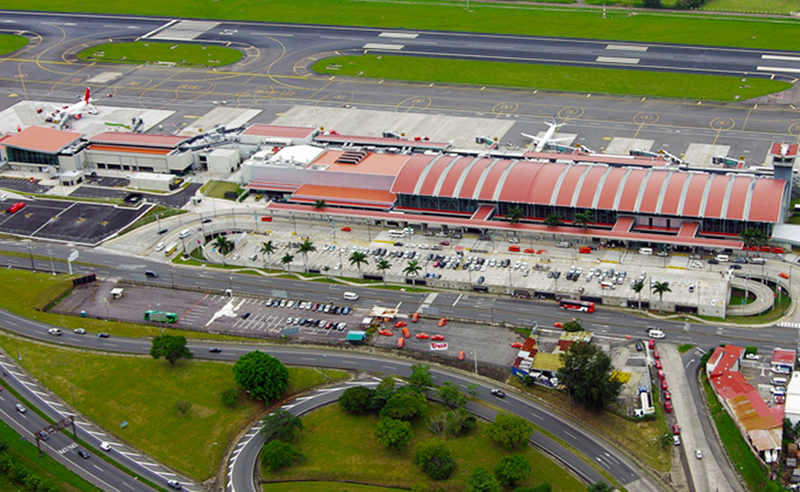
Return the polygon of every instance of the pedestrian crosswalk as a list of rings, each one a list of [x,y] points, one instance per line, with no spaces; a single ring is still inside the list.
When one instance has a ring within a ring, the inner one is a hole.
[[[781,327],[788,328],[793,328],[800,329],[800,322],[794,322],[784,321],[786,322],[782,322],[777,326]]]

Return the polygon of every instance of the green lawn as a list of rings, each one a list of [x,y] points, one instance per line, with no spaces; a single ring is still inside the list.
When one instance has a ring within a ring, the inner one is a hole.
[[[380,0],[366,2],[357,0],[275,0],[267,2],[250,2],[246,0],[182,2],[165,4],[157,0],[116,3],[99,0],[85,0],[77,3],[70,0],[5,0],[4,9],[74,12],[100,12],[171,17],[252,20],[309,24],[368,26],[383,28],[426,29],[467,32],[488,32],[514,34],[632,41],[800,50],[800,25],[793,19],[751,19],[720,15],[714,16],[700,16],[685,12],[638,11],[634,14],[628,11],[610,11],[603,19],[601,10],[576,7],[548,7],[523,4],[470,2],[470,11],[465,9],[465,2],[444,3],[432,1],[415,1],[403,2]]]
[[[317,72],[367,78],[484,86],[499,86],[568,92],[618,94],[714,101],[725,101],[744,100],[789,89],[792,85],[787,82],[757,78],[750,78],[744,83],[740,77],[667,73],[617,69],[589,68],[497,62],[454,60],[386,55],[366,55],[335,57],[318,61],[313,67]]]
[[[390,488],[384,487],[350,483],[324,482],[315,482],[303,481],[300,487],[297,482],[270,483],[264,485],[265,492],[295,492],[300,488],[305,492],[372,492],[393,491],[408,490],[399,488]]]
[[[22,437],[5,423],[0,421],[0,440],[8,445],[7,453],[14,458],[16,462],[20,463],[43,479],[53,480],[60,491],[67,492],[83,491],[88,492],[97,492],[101,490],[71,471],[46,454],[40,457],[36,445]],[[0,475],[0,490],[8,491],[27,490],[10,480],[6,475]]]
[[[732,419],[724,409],[717,399],[712,388],[703,375],[703,386],[708,405],[722,443],[739,475],[743,477],[750,490],[765,490],[767,478],[766,470],[754,455]]]
[[[239,405],[232,409],[222,404],[220,395],[223,390],[236,387],[232,372],[232,363],[182,361],[172,368],[167,362],[146,357],[112,355],[59,348],[0,335],[0,344],[7,353],[22,356],[21,365],[45,386],[99,425],[169,466],[199,481],[206,480],[217,473],[225,450],[239,432],[265,411],[264,403],[247,400],[241,391]],[[318,371],[312,368],[290,368],[290,395],[327,382],[346,379],[348,374],[338,371]],[[191,402],[191,409],[184,415],[175,406],[180,401]],[[129,422],[123,430],[119,425],[123,422]]]
[[[714,11],[772,13],[782,13],[786,14],[800,12],[800,1],[796,0],[759,0],[755,2],[751,0],[710,0],[700,9]]]
[[[684,344],[680,344],[678,347],[679,352],[681,353],[685,353],[689,351],[695,347],[697,345],[685,343]]]
[[[268,482],[307,479],[318,481],[347,481],[391,487],[407,488],[420,481],[429,482],[431,487],[440,487],[445,491],[462,491],[471,472],[480,465],[492,471],[502,457],[519,453],[528,458],[532,471],[527,481],[517,486],[534,486],[543,482],[551,482],[554,491],[585,491],[585,487],[578,481],[548,458],[530,447],[510,452],[495,445],[483,436],[484,423],[480,422],[477,428],[468,436],[445,441],[458,465],[458,469],[450,479],[435,483],[424,475],[413,462],[413,452],[415,444],[433,438],[422,418],[412,423],[413,437],[407,448],[400,451],[390,451],[377,444],[373,434],[378,419],[377,415],[355,416],[342,412],[338,405],[330,405],[303,417],[305,428],[298,440],[298,444],[307,458],[307,462],[276,473],[262,470],[262,479]],[[430,404],[429,411],[439,410],[441,406]],[[264,490],[273,490],[271,484],[266,484]]]
[[[139,42],[102,44],[88,48],[77,54],[77,58],[86,61],[124,63],[131,64],[163,62],[180,66],[220,66],[232,64],[240,60],[244,56],[241,51],[231,48],[214,45],[184,44],[169,42]]]
[[[200,190],[206,197],[225,199],[225,192],[236,192],[238,196],[242,191],[239,184],[225,181],[216,181],[212,180],[205,184]]]
[[[0,34],[0,56],[8,54],[20,49],[28,44],[28,40],[26,37],[22,36],[6,34]]]

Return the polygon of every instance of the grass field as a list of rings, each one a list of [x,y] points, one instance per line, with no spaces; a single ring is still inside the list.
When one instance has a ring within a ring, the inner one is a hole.
[[[231,48],[213,45],[185,44],[157,42],[147,41],[149,42],[110,43],[94,46],[86,49],[77,54],[78,58],[85,61],[106,62],[134,64],[163,62],[180,66],[222,66],[231,64],[240,60],[244,56],[241,51]]]
[[[767,472],[756,457],[755,457],[731,418],[716,398],[710,385],[703,376],[703,386],[710,412],[715,424],[723,446],[738,472],[748,486],[749,490],[765,490],[767,479]]]
[[[52,391],[106,429],[167,465],[197,480],[205,480],[216,473],[225,450],[239,431],[264,411],[263,403],[246,399],[240,391],[240,405],[232,409],[222,404],[220,395],[223,390],[235,387],[231,363],[183,361],[171,368],[167,362],[146,357],[113,355],[58,348],[52,346],[15,339],[1,335],[0,344],[7,353],[22,356],[22,366]],[[290,395],[327,382],[346,379],[348,374],[337,371],[319,371],[312,368],[290,368]],[[189,401],[192,407],[185,415],[176,409],[178,401]],[[128,426],[121,430],[120,423],[128,421]]]
[[[22,36],[6,34],[0,34],[0,56],[10,53],[22,48],[28,44],[28,40],[26,37]]]
[[[75,492],[79,491],[90,492],[100,492],[98,488],[83,479],[47,455],[40,457],[35,445],[23,438],[4,422],[0,422],[0,440],[8,445],[7,453],[41,478],[54,480],[59,490],[65,492]],[[13,482],[5,475],[0,475],[0,490],[8,491],[26,490]]]
[[[685,12],[675,13],[652,11],[609,11],[604,19],[600,9],[542,6],[507,3],[470,3],[470,11],[465,9],[465,1],[448,3],[419,1],[297,0],[276,0],[265,2],[200,0],[196,2],[177,2],[166,4],[156,0],[144,0],[137,2],[112,3],[101,0],[87,0],[77,3],[70,0],[5,0],[4,9],[74,12],[100,12],[171,17],[254,20],[308,24],[371,26],[382,28],[423,29],[468,32],[486,32],[560,37],[565,36],[598,39],[794,50],[800,49],[800,25],[795,19],[751,19],[720,15],[714,16],[700,16]]]
[[[301,487],[303,492],[370,492],[399,491],[408,489],[395,488],[349,483],[325,482],[315,482],[303,481]],[[299,486],[297,482],[286,482],[282,483],[273,483],[265,484],[263,488],[264,492],[296,492]]]
[[[630,453],[657,471],[666,472],[671,469],[671,450],[660,445],[658,439],[665,431],[667,427],[663,410],[656,403],[656,418],[650,421],[644,420],[639,421],[629,420],[607,411],[597,414],[586,411],[578,405],[570,405],[569,397],[564,393],[538,386],[530,387],[523,386],[517,378],[511,378],[512,384],[520,390],[531,394],[546,401],[552,406],[572,416],[578,420],[586,427],[616,442]]]
[[[714,11],[774,13],[782,13],[787,14],[800,11],[800,0],[760,0],[756,3],[751,0],[709,0],[700,10]]]
[[[549,459],[531,447],[524,448],[514,451],[507,451],[494,444],[483,436],[484,423],[480,422],[470,435],[445,441],[458,465],[458,469],[449,480],[434,483],[423,474],[413,462],[413,451],[416,444],[434,438],[427,428],[423,418],[412,423],[412,439],[407,448],[399,451],[390,451],[377,444],[373,435],[374,429],[379,419],[376,415],[355,416],[342,412],[338,405],[330,405],[312,413],[303,418],[305,429],[299,437],[298,444],[307,458],[304,463],[273,474],[262,469],[262,478],[267,481],[278,481],[307,479],[323,481],[348,481],[392,487],[409,487],[419,481],[427,482],[446,491],[462,491],[472,471],[479,465],[492,471],[502,457],[515,454],[523,454],[529,461],[532,471],[528,479],[516,487],[536,485],[543,482],[550,482],[556,492],[585,491],[585,487]],[[428,411],[437,411],[441,406],[431,404]],[[271,485],[267,485],[264,490],[272,490]]]
[[[785,90],[792,86],[787,82],[756,78],[750,78],[744,83],[741,78],[707,75],[664,73],[616,69],[589,68],[497,62],[471,61],[385,55],[366,55],[329,58],[315,63],[314,70],[326,74],[337,74],[354,77],[483,86],[497,86],[568,92],[618,94],[714,101],[726,101],[743,100]]]
[[[242,191],[239,184],[225,181],[216,181],[212,180],[205,184],[200,190],[206,197],[225,199],[225,192],[235,192],[239,195]]]

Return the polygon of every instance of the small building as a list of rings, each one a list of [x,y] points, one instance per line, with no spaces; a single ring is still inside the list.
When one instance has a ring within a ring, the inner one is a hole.
[[[320,132],[316,127],[301,127],[263,124],[254,124],[240,134],[240,143],[247,145],[260,146],[278,146],[282,147],[294,145],[308,144],[312,142],[314,137]]]
[[[794,371],[787,386],[785,402],[785,417],[791,421],[793,426],[800,422],[800,373]],[[796,454],[796,450],[793,454]]]
[[[206,163],[209,173],[213,176],[226,178],[238,169],[241,162],[239,151],[236,149],[227,149],[221,148],[213,150],[207,157]]]
[[[584,331],[570,332],[563,331],[558,340],[556,352],[566,352],[571,344],[580,342],[585,343],[590,343],[592,339],[593,335],[591,332]]]
[[[777,348],[773,352],[771,364],[771,371],[777,373],[790,374],[794,371],[796,362],[796,352],[792,350]]]
[[[366,342],[366,331],[349,331],[346,336],[346,342],[353,344],[360,344]]]
[[[723,347],[717,347],[712,355],[706,364],[706,371],[709,377],[719,376],[728,371],[739,372],[741,358],[744,352],[744,348],[731,345]]]
[[[178,187],[178,178],[174,175],[145,172],[138,172],[132,174],[130,177],[130,183],[129,187],[133,189],[157,191],[164,192],[168,192]]]
[[[182,149],[183,145],[189,141],[191,137],[181,136],[142,134],[115,132],[105,132],[89,138],[89,145],[86,151],[86,162],[89,167],[100,169],[182,175],[190,171],[194,163],[194,157],[192,151]]]

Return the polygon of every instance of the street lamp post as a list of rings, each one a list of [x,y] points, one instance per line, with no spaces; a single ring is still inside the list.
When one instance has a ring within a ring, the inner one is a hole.
[[[27,245],[28,249],[31,263],[31,267],[32,271],[35,271],[35,265],[34,261],[33,250],[32,245],[29,244]]]

